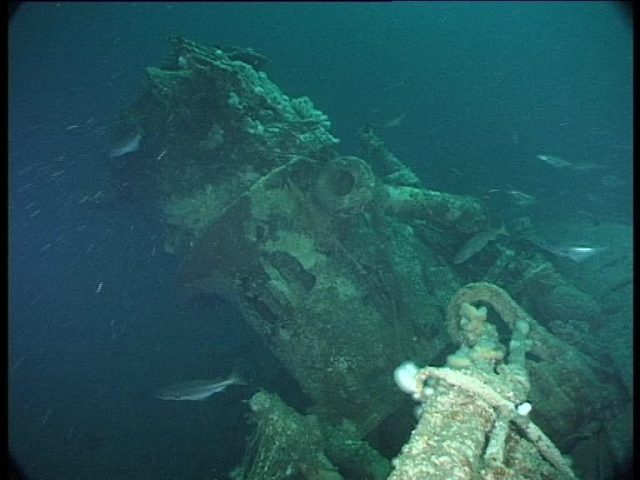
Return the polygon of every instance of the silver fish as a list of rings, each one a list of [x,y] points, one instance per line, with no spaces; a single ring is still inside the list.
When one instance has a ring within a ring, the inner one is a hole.
[[[384,126],[386,128],[393,128],[399,126],[402,122],[406,116],[407,112],[405,112],[400,115],[387,121]]]
[[[569,168],[572,164],[564,159],[556,156],[548,155],[536,155],[537,158],[542,161],[556,168]]]
[[[579,263],[604,251],[607,250],[607,247],[594,247],[583,245],[564,246],[552,245],[541,239],[532,237],[528,239],[528,240],[535,245],[544,250],[557,256],[568,258],[575,262]]]
[[[142,134],[138,131],[135,132],[128,135],[119,140],[110,152],[110,157],[113,158],[119,157],[123,155],[137,151],[140,147],[140,145],[142,138]]]
[[[515,201],[515,204],[521,206],[528,206],[539,202],[535,197],[524,192],[519,191],[515,190],[510,190],[505,192],[510,195]]]
[[[480,251],[490,242],[494,240],[499,235],[509,235],[504,226],[504,225],[499,228],[479,232],[472,237],[462,246],[453,259],[453,264],[460,264],[465,262],[474,255]]]
[[[233,372],[228,379],[200,380],[194,380],[167,386],[157,392],[156,397],[163,400],[182,401],[180,400],[205,401],[214,394],[224,391],[228,386],[237,385],[245,385],[246,383],[238,374]]]
[[[569,258],[573,261],[579,263],[598,254],[606,249],[606,247],[573,246],[568,247],[556,247],[548,248],[547,250],[556,255]]]

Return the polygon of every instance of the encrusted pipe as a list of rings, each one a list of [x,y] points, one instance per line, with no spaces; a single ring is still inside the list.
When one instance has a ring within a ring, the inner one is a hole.
[[[455,231],[459,233],[474,233],[487,227],[489,223],[488,214],[484,205],[474,197],[457,195],[408,186],[402,186],[384,185],[384,210],[388,213],[405,220],[423,219]]]

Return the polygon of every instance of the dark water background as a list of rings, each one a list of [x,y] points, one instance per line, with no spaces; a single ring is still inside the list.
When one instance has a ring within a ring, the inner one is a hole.
[[[102,201],[111,191],[107,158],[110,125],[142,88],[145,66],[159,66],[170,48],[166,36],[176,33],[205,44],[250,46],[271,58],[270,78],[291,96],[307,95],[330,117],[343,153],[355,153],[355,134],[367,121],[376,125],[389,148],[423,178],[428,188],[483,196],[490,189],[523,191],[542,201],[524,212],[509,204],[509,195],[498,192],[488,196],[498,223],[526,214],[538,222],[561,222],[567,216],[585,215],[631,222],[632,95],[632,27],[628,11],[620,5],[601,3],[509,3],[495,4],[159,4],[25,4],[16,12],[9,29],[9,308],[9,439],[12,452],[32,479],[219,479],[240,460],[246,434],[245,403],[252,390],[238,388],[204,402],[165,402],[152,398],[155,389],[170,382],[224,375],[239,363],[267,389],[284,393],[294,388],[270,358],[259,362],[255,357],[264,355],[234,309],[221,302],[202,305],[188,303],[175,292],[176,260],[164,253],[161,226],[138,207],[119,201]],[[581,172],[561,172],[535,159],[537,154],[554,154],[576,163],[594,162],[607,168]],[[385,129],[386,122],[405,114],[399,125]],[[604,174],[614,175],[620,185],[606,185]]]

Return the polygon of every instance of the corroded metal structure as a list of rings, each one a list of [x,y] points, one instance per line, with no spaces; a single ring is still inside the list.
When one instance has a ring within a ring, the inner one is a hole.
[[[307,97],[289,98],[264,73],[265,58],[250,50],[223,50],[172,37],[173,55],[165,66],[147,68],[148,86],[122,116],[114,129],[115,137],[140,134],[140,149],[114,161],[115,176],[130,196],[152,206],[166,227],[165,249],[181,258],[180,288],[190,296],[218,294],[234,300],[246,319],[316,404],[316,409],[327,421],[350,420],[361,437],[376,427],[404,401],[393,385],[391,371],[408,357],[423,365],[445,357],[453,345],[446,326],[446,304],[464,282],[469,269],[451,264],[455,246],[490,226],[488,214],[479,199],[428,190],[410,169],[389,152],[370,127],[360,131],[360,149],[356,156],[338,151],[338,140],[330,133],[330,121]],[[532,381],[530,398],[545,398],[545,388],[558,389],[552,403],[537,405],[542,427],[559,436],[568,434],[611,399],[624,397],[613,373],[544,330],[538,354],[528,359]],[[508,290],[517,289],[521,302],[536,305],[548,322],[570,304],[573,315],[599,313],[593,302],[572,301],[586,296],[540,259],[515,247],[487,247],[494,260],[486,278]],[[577,353],[561,368],[554,362],[568,351]],[[578,404],[570,400],[586,391],[600,392]],[[565,290],[549,289],[549,282],[561,283]],[[554,302],[542,302],[545,295],[554,297]],[[488,301],[482,296],[465,302]]]

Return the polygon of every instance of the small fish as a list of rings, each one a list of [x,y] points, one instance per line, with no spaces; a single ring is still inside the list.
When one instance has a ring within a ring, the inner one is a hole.
[[[598,254],[603,251],[607,250],[607,247],[595,247],[583,245],[561,246],[551,245],[544,241],[543,240],[530,238],[530,241],[537,246],[557,256],[568,258],[575,262],[579,263]]]
[[[460,249],[453,259],[453,264],[460,264],[465,262],[474,255],[480,251],[490,242],[494,240],[499,235],[509,235],[503,224],[500,228],[485,230],[476,234],[467,241]]]
[[[403,120],[406,116],[407,112],[405,112],[400,115],[387,121],[384,126],[386,128],[392,128],[400,125]]]
[[[571,163],[559,157],[550,155],[536,155],[536,158],[556,168],[567,168],[571,166]]]
[[[47,411],[43,418],[41,422],[40,427],[43,427],[47,421],[50,415],[52,408],[50,407]]]
[[[116,143],[110,152],[110,157],[113,158],[119,157],[136,151],[140,148],[141,141],[142,139],[142,135],[140,131],[132,132],[121,139]]]
[[[573,261],[579,263],[598,254],[606,249],[606,247],[573,246],[568,247],[556,247],[549,251],[557,255],[569,258]]]
[[[214,394],[224,391],[228,386],[237,385],[246,385],[246,383],[237,372],[233,371],[228,379],[198,380],[194,380],[168,386],[161,389],[156,395],[158,399],[177,401],[185,400],[198,401],[205,401]]]
[[[526,193],[516,190],[510,190],[505,192],[510,195],[515,201],[515,204],[521,206],[527,206],[540,202],[534,197]]]

